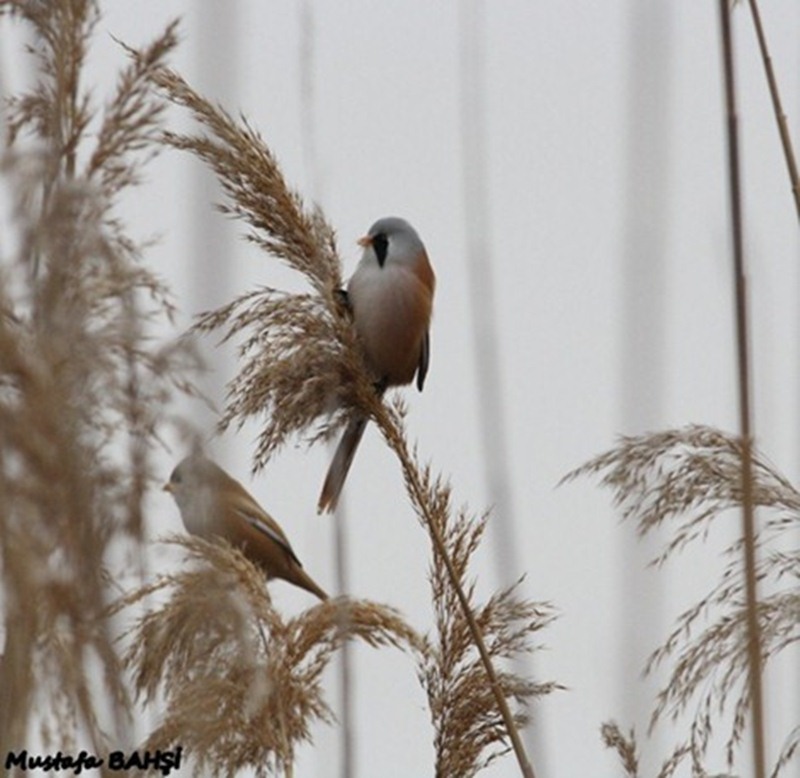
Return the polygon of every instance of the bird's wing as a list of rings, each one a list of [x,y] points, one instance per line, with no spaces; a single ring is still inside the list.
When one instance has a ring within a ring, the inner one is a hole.
[[[418,390],[422,391],[425,379],[428,371],[430,355],[430,334],[427,330],[424,335],[421,347],[416,379]]]
[[[346,289],[338,289],[334,291],[334,295],[337,301],[347,313],[348,315],[352,316],[352,305],[350,301],[349,294]]]
[[[270,539],[288,553],[298,566],[302,566],[281,528],[255,501],[243,488],[242,491],[236,493],[231,502],[231,509],[237,518],[244,521],[250,526]]]

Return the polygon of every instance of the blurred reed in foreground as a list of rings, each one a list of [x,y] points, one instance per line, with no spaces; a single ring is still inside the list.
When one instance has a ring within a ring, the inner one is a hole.
[[[185,376],[192,357],[181,349],[156,347],[148,338],[152,324],[169,322],[173,308],[159,278],[141,262],[140,249],[116,215],[115,204],[137,183],[140,166],[154,151],[163,104],[148,91],[148,79],[176,43],[170,27],[119,74],[116,87],[99,110],[81,78],[91,37],[100,15],[94,2],[50,2],[1,2],[0,12],[27,22],[37,73],[32,88],[8,102],[0,173],[11,210],[4,215],[0,267],[0,551],[2,570],[4,642],[0,678],[5,703],[0,708],[0,754],[26,746],[35,736],[30,729],[36,722],[45,747],[69,748],[78,738],[99,753],[111,743],[124,743],[133,711],[106,607],[119,588],[119,571],[142,569],[143,500],[152,480],[152,455],[172,397],[192,389]]]

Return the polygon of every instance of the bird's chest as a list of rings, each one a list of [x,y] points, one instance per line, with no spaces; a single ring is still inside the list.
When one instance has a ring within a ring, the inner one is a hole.
[[[404,268],[386,267],[377,267],[353,275],[348,289],[355,325],[363,344],[367,362],[376,374],[376,378],[387,378],[390,384],[410,383],[417,366],[422,339],[428,326],[430,315],[430,302],[423,286],[412,272]]]
[[[189,533],[202,537],[208,537],[216,533],[219,521],[221,505],[212,490],[200,487],[181,508],[181,514],[185,528]]]

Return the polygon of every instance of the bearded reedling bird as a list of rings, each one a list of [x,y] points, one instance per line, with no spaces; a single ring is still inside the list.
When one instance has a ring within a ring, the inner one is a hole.
[[[206,539],[221,537],[242,551],[246,557],[263,569],[268,579],[280,578],[308,591],[324,601],[329,597],[306,573],[280,526],[260,506],[244,487],[213,462],[199,454],[192,454],[181,461],[175,468],[163,489],[172,494],[179,508],[185,528],[190,533]]]
[[[435,277],[422,241],[412,226],[400,217],[386,217],[374,223],[366,236],[357,241],[363,248],[362,258],[348,285],[345,295],[362,345],[364,358],[380,396],[387,388],[411,383],[415,376],[418,389],[422,390],[428,369],[430,348],[429,333],[435,284]],[[356,415],[347,425],[327,474],[318,503],[318,512],[334,510],[358,445],[363,435],[368,419],[363,415]]]

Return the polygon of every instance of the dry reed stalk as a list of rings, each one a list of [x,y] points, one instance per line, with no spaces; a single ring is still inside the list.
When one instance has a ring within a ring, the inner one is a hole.
[[[758,5],[757,0],[749,0],[750,9],[767,80],[768,87],[783,150],[797,214],[800,219],[800,181],[790,133],[780,94],[769,51]]]
[[[689,731],[661,768],[659,778],[669,778],[683,761],[690,760],[695,774],[705,775],[703,762],[715,733],[724,723],[726,715],[733,717],[725,746],[728,769],[733,770],[752,701],[749,682],[751,670],[747,600],[748,575],[758,580],[765,594],[759,599],[757,613],[764,664],[800,643],[800,587],[797,582],[800,554],[795,542],[800,525],[800,492],[764,458],[753,452],[751,500],[767,516],[753,540],[760,553],[754,569],[746,572],[741,562],[744,538],[740,536],[724,549],[726,564],[718,583],[701,600],[681,614],[661,646],[650,657],[645,669],[648,674],[664,664],[670,665],[668,681],[658,695],[651,719],[651,729],[667,718],[674,722],[691,712]],[[692,426],[684,429],[622,438],[618,445],[567,476],[601,475],[601,484],[611,488],[624,519],[635,522],[638,533],[647,534],[665,526],[669,531],[666,547],[652,562],[660,567],[689,546],[705,539],[717,523],[723,523],[732,510],[741,510],[744,494],[741,439],[708,427]],[[798,753],[800,726],[788,734],[770,775],[778,776]]]
[[[244,119],[240,123],[199,95],[178,74],[164,69],[154,75],[154,83],[170,101],[188,109],[206,133],[191,135],[166,133],[165,140],[169,145],[195,154],[217,174],[227,199],[219,210],[245,222],[251,229],[247,238],[303,275],[311,286],[311,293],[293,294],[265,287],[245,294],[222,308],[202,315],[196,328],[204,333],[224,329],[226,339],[243,336],[239,349],[243,367],[230,383],[227,406],[220,425],[224,428],[256,416],[264,420],[254,459],[254,470],[260,469],[288,437],[305,433],[310,443],[331,436],[355,411],[374,419],[400,459],[415,508],[431,536],[436,556],[449,572],[451,585],[485,670],[486,683],[491,690],[524,775],[533,775],[505,696],[519,687],[505,685],[494,669],[491,654],[451,560],[452,551],[442,537],[416,464],[410,458],[401,428],[377,396],[363,361],[354,327],[338,293],[343,281],[333,233],[319,210],[305,211],[301,198],[286,185],[274,155]]]
[[[149,71],[161,65],[176,41],[170,27],[123,72],[104,106],[98,110],[82,82],[84,65],[99,15],[96,3],[78,0],[38,3],[3,0],[0,11],[28,25],[37,72],[31,91],[11,98],[0,169],[12,206],[8,251],[0,259],[0,539],[5,645],[0,665],[0,686],[8,703],[0,706],[0,753],[27,748],[37,719],[44,745],[69,750],[79,739],[97,753],[126,742],[132,709],[106,607],[119,578],[113,572],[142,550],[142,499],[152,479],[152,454],[170,397],[183,390],[180,350],[155,348],[147,336],[151,320],[169,321],[172,310],[166,292],[155,275],[138,264],[139,249],[115,214],[114,204],[138,179],[138,169],[152,151],[163,104],[149,90]]]
[[[739,156],[738,124],[732,37],[730,22],[731,10],[727,0],[719,0],[727,131],[729,188],[735,288],[735,313],[741,454],[742,511],[743,533],[743,558],[746,586],[747,641],[749,662],[749,679],[752,715],[753,760],[756,778],[766,778],[765,731],[762,677],[762,656],[760,627],[758,613],[759,605],[756,574],[756,532],[753,497],[751,406],[750,396],[751,382],[747,293],[743,240],[743,224]]]
[[[483,753],[508,737],[523,775],[535,776],[519,732],[527,718],[512,712],[507,699],[527,702],[531,696],[547,694],[560,686],[553,684],[533,684],[510,672],[500,674],[495,668],[495,661],[513,659],[531,650],[527,640],[530,634],[545,627],[554,617],[549,605],[516,600],[515,590],[520,582],[501,592],[480,613],[473,602],[474,586],[466,584],[467,565],[481,538],[487,517],[477,521],[462,517],[452,526],[450,504],[450,490],[439,481],[432,481],[429,469],[420,467],[408,450],[403,422],[405,408],[399,401],[389,409],[375,398],[372,415],[384,438],[400,460],[408,493],[421,524],[429,534],[433,550],[432,579],[440,652],[426,658],[427,673],[423,673],[437,732],[437,776],[474,775],[499,754],[492,753],[486,758]],[[455,621],[469,637],[479,656],[479,666],[472,665],[468,673],[462,665],[468,645],[455,649],[447,636],[454,628]],[[494,619],[489,615],[500,602],[504,606],[502,617]],[[500,714],[500,722],[493,716],[493,705]],[[445,687],[444,693],[435,691],[437,687]],[[448,727],[451,715],[456,724]],[[458,689],[446,689],[453,682]],[[490,696],[480,696],[488,688]],[[455,662],[447,653],[456,654]]]

